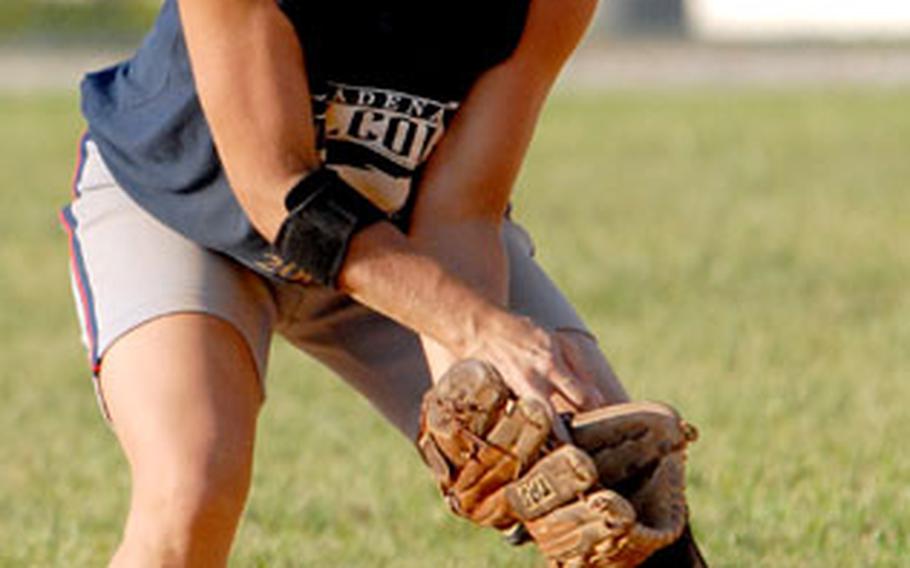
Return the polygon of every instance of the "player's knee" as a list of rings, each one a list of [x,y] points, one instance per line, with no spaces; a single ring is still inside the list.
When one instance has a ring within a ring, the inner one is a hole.
[[[239,516],[245,503],[249,485],[249,471],[245,464],[220,463],[215,467],[191,467],[176,475],[160,489],[157,497],[159,513],[187,525],[191,528],[198,524],[210,524],[216,521],[227,521],[234,517]]]
[[[250,484],[250,471],[246,461],[237,460],[232,463],[219,462],[216,466],[185,466],[166,474],[162,472],[156,484],[154,478],[135,484],[130,523],[126,540],[134,540],[170,565],[194,565],[201,558],[212,559],[226,557],[240,516],[243,510]]]
[[[227,516],[239,515],[243,507],[246,498],[249,482],[247,472],[238,470],[234,471],[217,470],[209,471],[203,475],[195,475],[186,480],[186,486],[172,488],[172,497],[174,501],[176,511],[186,510],[191,519],[214,517],[221,518]]]

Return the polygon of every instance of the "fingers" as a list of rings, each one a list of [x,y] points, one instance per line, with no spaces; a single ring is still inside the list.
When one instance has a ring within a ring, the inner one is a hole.
[[[557,412],[552,403],[556,391],[553,384],[541,374],[531,369],[526,370],[520,367],[507,368],[504,364],[498,367],[504,379],[518,398],[534,402],[541,407],[548,420],[556,428],[559,421]],[[563,428],[567,434],[567,429]]]
[[[546,373],[531,369],[527,370],[518,369],[504,372],[503,377],[519,398],[533,401],[541,406],[553,428],[553,432],[560,441],[571,443],[571,437],[568,429],[558,416],[563,413],[575,414],[585,409],[599,406],[603,398],[598,392],[581,383],[563,370],[552,370]]]
[[[569,408],[559,410],[575,412],[602,407],[611,402],[619,402],[627,398],[621,386],[616,379],[595,342],[584,335],[563,330],[548,334],[549,346],[549,359],[544,377],[558,395],[562,402],[568,403]]]
[[[559,365],[549,374],[548,379],[558,393],[562,395],[577,411],[599,407],[606,403],[605,397],[591,384],[583,381],[563,365]]]
[[[629,401],[628,395],[613,371],[601,350],[595,337],[584,331],[571,328],[561,328],[555,332],[554,336],[564,360],[571,374],[587,385],[591,386],[596,393],[595,397],[596,407]],[[585,410],[593,408],[589,405]]]
[[[486,361],[498,370],[509,387],[520,397],[543,402],[550,418],[555,419],[557,411],[575,413],[603,406],[611,401],[617,402],[625,398],[625,394],[610,370],[596,343],[580,332],[548,331],[527,318],[516,317],[506,326],[490,326],[498,332],[485,337],[474,347],[467,350],[467,356]],[[567,439],[565,430],[554,420],[557,436]]]
[[[599,407],[606,403],[606,399],[593,382],[584,380],[583,376],[576,374],[563,354],[555,338],[547,350],[541,350],[542,354],[538,354],[527,362],[520,361],[504,362],[498,365],[506,381],[520,396],[534,399],[552,401],[555,393],[568,404],[571,411],[575,412]]]

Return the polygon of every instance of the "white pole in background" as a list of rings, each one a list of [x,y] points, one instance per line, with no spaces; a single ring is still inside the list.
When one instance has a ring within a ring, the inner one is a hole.
[[[686,0],[686,10],[690,29],[695,37],[712,40],[729,40],[733,41],[807,39],[836,40],[910,40],[910,0]]]

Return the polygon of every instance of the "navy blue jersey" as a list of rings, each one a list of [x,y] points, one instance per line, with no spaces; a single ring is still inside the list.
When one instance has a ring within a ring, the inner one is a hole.
[[[317,128],[317,147],[325,164],[337,170],[350,184],[402,224],[413,196],[412,187],[421,169],[478,74],[506,58],[514,48],[524,26],[528,0],[468,0],[452,4],[444,13],[416,0],[317,2],[285,0],[279,4],[295,26],[306,57],[312,100],[300,103],[312,105]],[[280,260],[252,226],[230,189],[197,97],[175,0],[166,0],[154,27],[131,59],[86,76],[82,84],[82,107],[90,131],[115,179],[138,204],[167,225],[204,246],[229,255],[264,274],[285,277]]]

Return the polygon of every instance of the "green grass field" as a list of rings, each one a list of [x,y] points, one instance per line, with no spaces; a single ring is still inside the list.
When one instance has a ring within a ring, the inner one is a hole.
[[[536,233],[539,257],[581,308],[634,396],[671,400],[703,431],[690,459],[694,525],[714,567],[905,567],[910,556],[910,412],[910,91],[758,92],[734,91],[558,95],[547,110],[516,197],[516,215]],[[0,450],[0,566],[102,566],[114,547],[128,498],[125,462],[95,408],[69,296],[64,235],[57,225],[55,211],[66,202],[80,120],[72,97],[0,98],[0,380]],[[538,567],[533,551],[508,549],[497,537],[452,518],[444,509],[415,453],[359,399],[322,370],[278,343],[269,380],[271,397],[262,416],[254,490],[237,542],[232,566]]]

